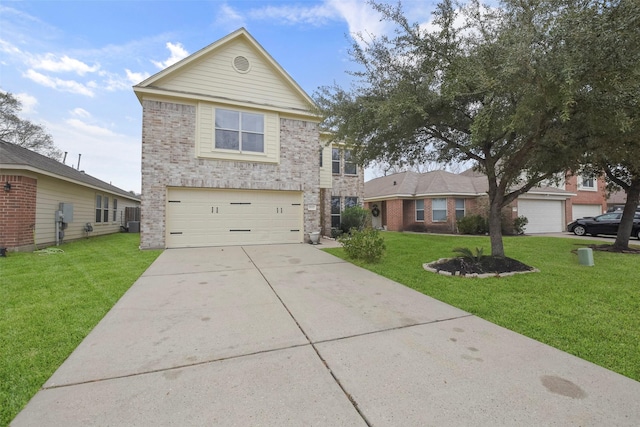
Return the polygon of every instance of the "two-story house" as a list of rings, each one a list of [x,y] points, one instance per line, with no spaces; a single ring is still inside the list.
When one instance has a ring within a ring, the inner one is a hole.
[[[318,127],[320,119],[313,111],[313,101],[305,92],[243,27],[134,86],[134,91],[143,107],[142,148],[142,193],[141,248],[160,248],[305,242],[311,232],[325,231],[329,222],[331,197],[351,197],[362,198],[362,193],[341,190],[339,177],[330,170],[332,148],[324,143]],[[362,177],[362,173],[350,174],[348,169],[345,175]],[[340,165],[344,172],[344,154]]]

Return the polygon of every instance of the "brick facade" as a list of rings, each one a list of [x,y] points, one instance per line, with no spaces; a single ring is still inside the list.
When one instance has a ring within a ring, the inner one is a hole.
[[[36,221],[36,210],[37,180],[33,178],[17,175],[0,175],[0,185],[3,186],[8,182],[11,186],[10,191],[0,190],[0,247],[7,248],[18,248],[33,245],[34,228]]]
[[[321,234],[325,236],[331,236],[331,197],[341,197],[341,213],[345,206],[345,197],[357,197],[360,206],[364,206],[363,196],[364,190],[364,181],[362,168],[357,167],[357,175],[333,174],[332,179],[332,188],[321,190],[322,194],[321,201],[322,217]],[[344,169],[343,162],[340,169],[342,173]]]
[[[309,232],[320,229],[320,210],[309,210],[308,206],[320,206],[319,167],[317,160],[317,148],[319,144],[319,131],[316,123],[285,118],[280,118],[280,160],[278,164],[234,161],[205,158],[197,158],[195,154],[196,134],[196,106],[167,102],[144,100],[143,105],[142,153],[142,187],[141,248],[165,248],[165,212],[167,187],[181,187],[223,189],[284,190],[303,191],[305,240]]]
[[[601,205],[601,212],[605,212],[607,208],[606,185],[604,181],[604,177],[597,177],[595,180],[596,186],[596,190],[585,190],[579,187],[578,182],[579,177],[573,176],[566,176],[565,190],[577,194],[577,195],[567,200],[565,204],[565,221],[568,225],[573,219],[573,205]]]

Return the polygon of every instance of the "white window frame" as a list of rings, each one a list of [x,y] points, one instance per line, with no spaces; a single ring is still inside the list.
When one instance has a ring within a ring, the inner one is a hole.
[[[334,228],[339,228],[341,223],[341,216],[342,208],[341,204],[343,199],[339,196],[332,196],[331,199],[331,227]],[[338,211],[336,214],[334,211],[335,204],[334,203],[335,200],[337,200],[337,205]],[[333,225],[334,221],[334,217],[338,219],[338,223],[337,227]]]
[[[340,166],[341,160],[341,150],[338,148],[332,148],[332,174],[335,175],[339,175],[341,170]],[[336,169],[336,164],[337,166],[337,172]]]
[[[221,108],[214,108],[214,150],[251,154],[266,154],[265,119],[265,115],[260,113],[236,110]],[[238,149],[218,146],[218,131],[225,132],[230,132],[237,133],[238,143]],[[217,116],[222,112],[238,114],[238,119],[237,128],[233,127],[228,127],[218,126]],[[245,135],[260,135],[262,138],[262,150],[260,151],[245,149],[243,148],[244,138]],[[245,129],[243,126],[243,116],[259,116],[262,120],[261,125],[261,129]]]
[[[420,199],[415,201],[415,221],[418,222],[423,222],[425,221],[424,210],[424,199]],[[422,217],[421,219],[419,214],[421,211]]]
[[[436,198],[432,199],[432,222],[436,223],[437,222],[447,222],[448,213],[447,210],[447,199],[445,198]],[[437,201],[444,201],[444,213],[444,219],[435,219],[435,213],[438,212],[442,212],[443,210],[443,209],[435,209],[435,202]]]
[[[352,160],[353,154],[351,150],[344,150],[344,155],[343,153],[344,161],[344,174],[347,175],[357,175],[357,164],[353,161]],[[353,168],[353,172],[348,172],[348,168]]]
[[[458,219],[463,218],[466,214],[466,199],[462,198],[456,198],[455,201],[455,213],[456,219]],[[461,210],[458,206],[458,202],[460,201],[462,202],[462,206]],[[458,215],[460,211],[462,212],[462,216],[458,216]]]
[[[578,179],[579,179],[578,189],[584,191],[597,191],[597,178],[594,176],[590,176],[592,177],[580,175]],[[585,185],[585,181],[591,181],[589,185]]]

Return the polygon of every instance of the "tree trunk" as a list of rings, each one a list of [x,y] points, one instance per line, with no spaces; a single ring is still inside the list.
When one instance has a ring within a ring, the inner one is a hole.
[[[491,246],[491,254],[495,257],[505,257],[502,235],[502,226],[501,213],[502,205],[498,197],[494,197],[490,199],[489,222],[489,231]]]
[[[640,176],[632,177],[631,184],[626,190],[626,202],[616,238],[612,248],[619,251],[629,249],[629,243],[631,232],[633,228],[634,217],[640,198]]]

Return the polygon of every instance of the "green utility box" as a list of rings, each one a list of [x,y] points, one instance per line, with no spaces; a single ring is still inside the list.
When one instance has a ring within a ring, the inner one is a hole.
[[[592,249],[590,248],[580,248],[577,250],[578,256],[578,260],[581,265],[590,266],[594,266],[593,253]]]

